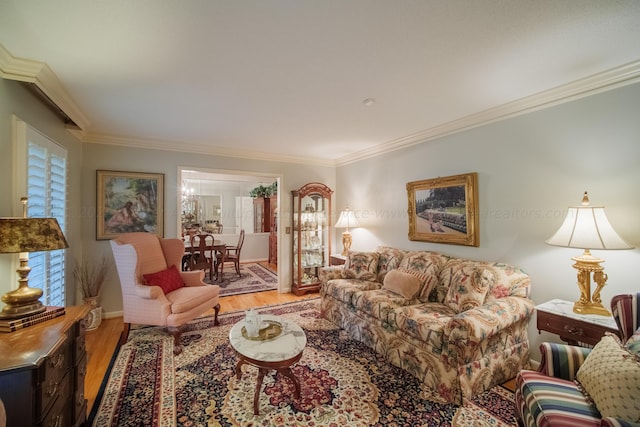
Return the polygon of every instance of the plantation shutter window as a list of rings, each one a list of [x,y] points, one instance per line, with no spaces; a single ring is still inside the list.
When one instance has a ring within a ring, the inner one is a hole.
[[[29,126],[22,121],[16,120],[16,137],[18,160],[17,165],[25,165],[23,174],[18,166],[16,194],[20,197],[24,195],[28,196],[28,217],[52,217],[56,218],[62,230],[66,233],[67,163],[67,150]],[[43,290],[42,303],[49,306],[65,306],[66,295],[65,284],[65,250],[56,250],[54,251],[34,252],[29,254],[29,265],[31,269],[29,276],[29,286]]]

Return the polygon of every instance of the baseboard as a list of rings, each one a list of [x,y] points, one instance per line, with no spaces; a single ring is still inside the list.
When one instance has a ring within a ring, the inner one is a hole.
[[[103,310],[103,319],[107,319],[119,317],[123,317],[123,311],[105,312]]]

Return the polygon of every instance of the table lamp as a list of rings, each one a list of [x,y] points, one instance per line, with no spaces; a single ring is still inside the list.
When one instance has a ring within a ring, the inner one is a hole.
[[[67,248],[68,244],[56,219],[52,218],[27,218],[27,198],[25,197],[20,200],[23,205],[23,217],[0,218],[0,253],[20,253],[19,260],[19,267],[16,271],[19,276],[18,283],[18,288],[3,295],[1,299],[5,304],[0,314],[0,319],[15,319],[45,311],[46,307],[39,300],[43,293],[41,289],[28,287],[28,276],[32,268],[28,267],[29,252],[47,251]]]
[[[605,267],[599,266],[604,260],[591,255],[590,249],[607,250],[633,249],[633,247],[626,242],[618,235],[609,222],[602,206],[590,206],[587,192],[585,192],[582,201],[581,206],[569,207],[564,221],[556,233],[547,240],[547,244],[557,246],[584,249],[582,256],[572,258],[576,263],[572,265],[578,271],[577,276],[578,286],[580,290],[580,299],[574,303],[573,311],[580,314],[595,314],[609,316],[609,312],[602,304],[600,294],[607,281],[608,277],[603,271]],[[591,294],[591,274],[596,285],[595,291]]]
[[[347,256],[347,255],[352,243],[352,237],[348,227],[358,227],[360,226],[353,212],[347,206],[346,209],[340,213],[339,219],[335,225],[336,228],[347,228],[342,234],[343,251],[340,255]]]

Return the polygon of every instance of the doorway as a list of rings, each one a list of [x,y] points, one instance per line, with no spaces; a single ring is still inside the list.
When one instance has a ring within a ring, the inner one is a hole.
[[[239,171],[218,170],[188,167],[178,167],[178,230],[185,230],[185,227],[197,227],[209,232],[213,232],[229,245],[235,245],[241,229],[245,229],[245,241],[242,251],[242,261],[262,260],[268,263],[275,258],[278,289],[283,289],[280,256],[280,220],[279,216],[280,198],[278,193],[270,199],[275,203],[275,227],[269,227],[265,233],[257,226],[263,212],[256,209],[256,200],[249,195],[255,193],[254,189],[267,187],[280,188],[281,175]]]

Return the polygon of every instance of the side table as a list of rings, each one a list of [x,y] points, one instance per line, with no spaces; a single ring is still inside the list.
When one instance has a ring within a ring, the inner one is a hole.
[[[329,265],[331,266],[344,265],[346,262],[346,256],[344,256],[340,254],[333,254],[331,255],[330,256]]]
[[[578,314],[573,311],[573,302],[566,301],[558,299],[555,299],[536,306],[537,318],[537,327],[538,331],[545,331],[559,335],[561,339],[571,345],[588,346],[594,346],[602,337],[607,332],[618,334],[618,328],[612,316],[607,316],[588,314]]]
[[[290,368],[295,363],[299,361],[307,342],[306,335],[299,325],[283,317],[271,315],[261,315],[262,322],[271,321],[281,325],[281,332],[272,338],[264,339],[251,339],[244,336],[243,331],[245,323],[243,319],[236,323],[230,331],[229,336],[230,343],[239,358],[235,368],[237,380],[240,380],[242,375],[242,366],[247,364],[258,368],[258,375],[253,407],[255,415],[259,415],[259,396],[264,376],[270,370],[275,370],[291,380],[295,388],[294,397],[300,398],[300,384]]]

